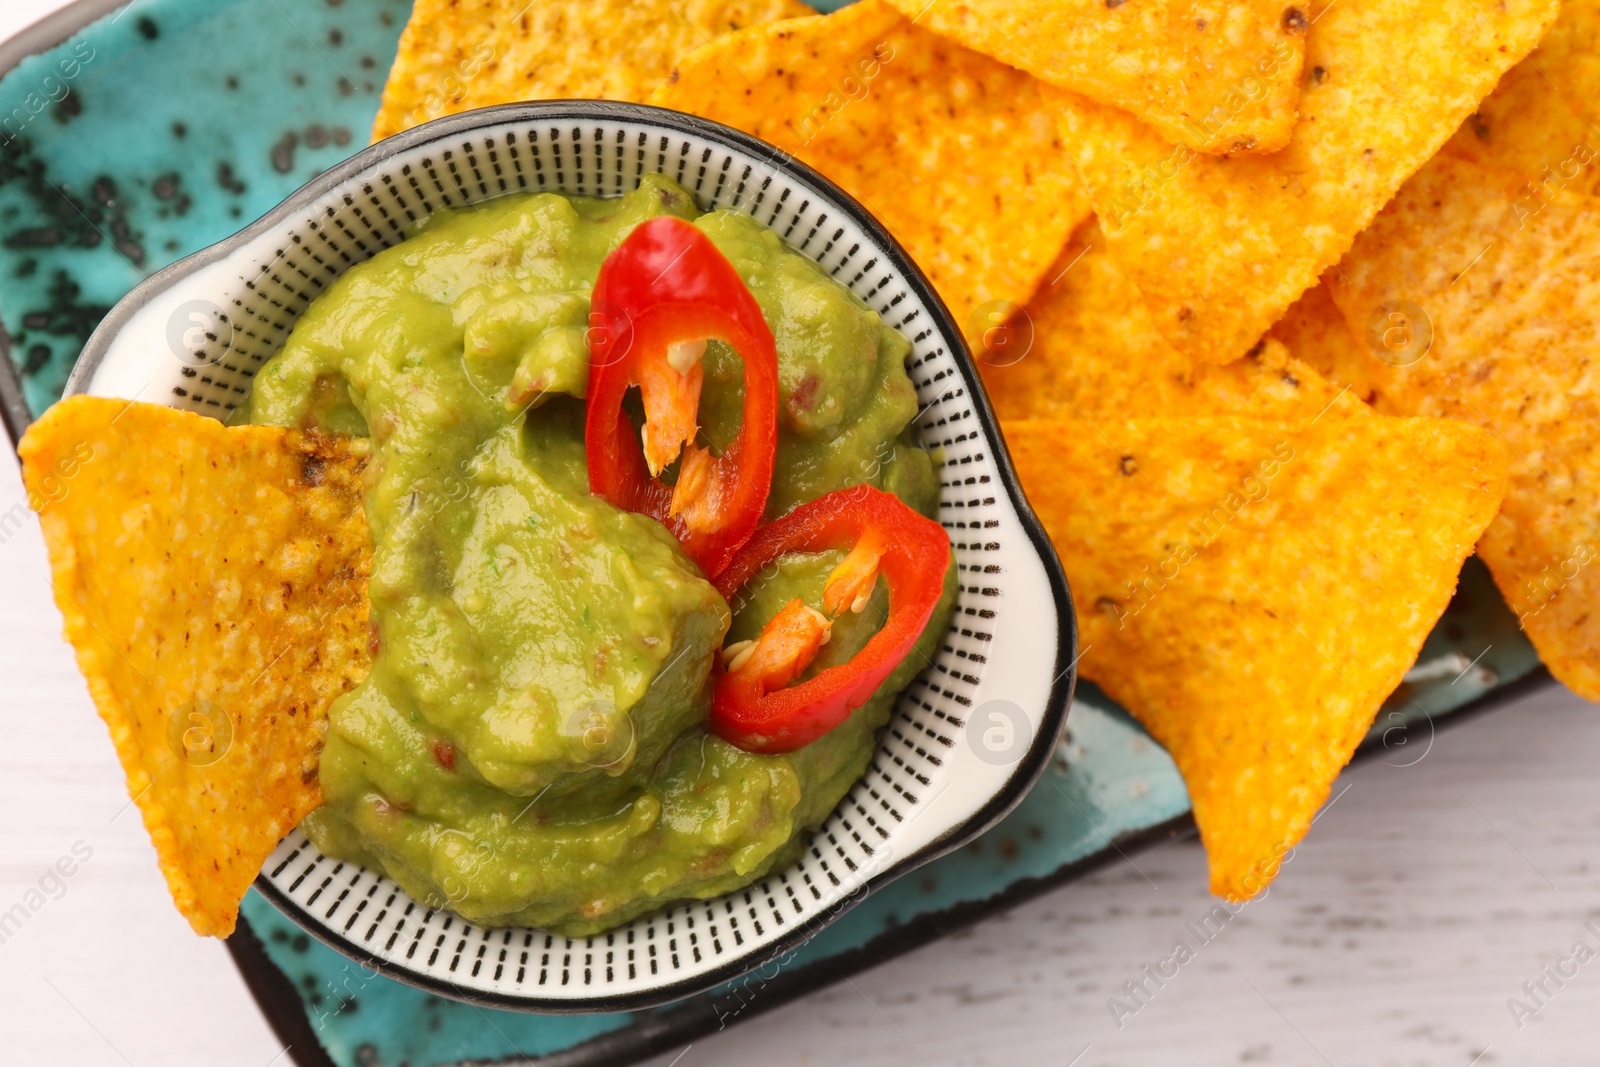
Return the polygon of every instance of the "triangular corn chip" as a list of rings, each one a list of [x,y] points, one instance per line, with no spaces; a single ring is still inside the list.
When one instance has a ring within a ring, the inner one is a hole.
[[[239,902],[278,841],[321,801],[318,767],[330,701],[360,680],[369,668],[366,589],[371,554],[359,487],[366,443],[261,427],[227,428],[212,419],[155,405],[76,396],[53,406],[27,431],[19,447],[30,504],[40,513],[58,607],[95,703],[107,726],[176,904],[200,935],[227,936],[234,928]]]
[[[1600,53],[1600,0],[1564,0],[1559,17],[1531,55],[1512,68],[1445,146],[1444,151],[1476,163],[1516,171],[1550,192],[1562,190],[1590,194],[1600,192]]]
[[[1254,0],[1222,6],[1183,0],[937,0],[891,0],[920,24],[1055,84],[1105,104],[1125,108],[1175,142],[1205,153],[1274,152],[1286,144],[1295,121],[1310,5],[1294,0]]]
[[[997,414],[1006,419],[1082,419],[1235,415],[1296,421],[1315,417],[1331,406],[1340,414],[1366,411],[1351,394],[1333,385],[1275,341],[1263,341],[1246,358],[1224,365],[1196,363],[1179,353],[1154,329],[1140,295],[1105,249],[1105,239],[1093,217],[1079,227],[1035,297],[1002,328],[989,331],[978,364]]]
[[[1345,257],[1333,295],[1349,323],[1364,328],[1385,328],[1397,314],[1428,334],[1429,344],[1396,353],[1378,345],[1354,376],[1366,383],[1378,411],[1453,417],[1479,424],[1502,436],[1510,449],[1511,486],[1501,512],[1484,536],[1478,550],[1547,666],[1562,681],[1589,700],[1600,699],[1600,432],[1600,383],[1595,376],[1600,331],[1600,197],[1562,193],[1527,199],[1522,175],[1481,168],[1442,154],[1411,180]]]
[[[1063,128],[1114,256],[1145,297],[1157,327],[1191,359],[1226,362],[1245,353],[1294,300],[1343,255],[1356,235],[1408,177],[1440,147],[1507,69],[1530,50],[1557,13],[1556,0],[1506,0],[1496,5],[1470,0],[1336,0],[1315,14],[1308,37],[1300,120],[1288,146],[1274,155],[1214,158],[1177,146],[1122,111],[1062,92]]]
[[[416,0],[399,45],[371,136],[375,141],[438,117],[485,106],[531,100],[585,98],[641,102],[669,76],[675,60],[721,34],[757,23],[812,14],[814,10],[797,0],[513,0]]]
[[[1027,301],[1088,208],[1036,79],[913,25],[881,0],[862,0],[833,14],[767,25],[727,35],[682,60],[671,85],[654,94],[652,103],[712,119],[744,130],[815,167],[870,209],[926,271],[971,342]]]
[[[1373,417],[1292,424],[1234,418],[1126,421],[1110,425],[1104,437],[1073,423],[1026,421],[1005,424],[1006,438],[1028,495],[1058,550],[1072,587],[1081,633],[1081,671],[1131,711],[1172,754],[1187,784],[1209,860],[1212,891],[1235,901],[1255,896],[1273,879],[1285,854],[1299,841],[1388,694],[1398,685],[1452,595],[1460,566],[1499,504],[1506,483],[1503,451],[1492,433],[1455,421]]]

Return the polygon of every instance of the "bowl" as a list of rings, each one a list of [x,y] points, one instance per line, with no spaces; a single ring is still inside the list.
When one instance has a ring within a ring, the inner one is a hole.
[[[1075,681],[1076,631],[1066,580],[1045,533],[1024,498],[958,327],[912,259],[858,203],[814,171],[773,147],[725,126],[650,106],[592,101],[551,101],[489,108],[437,120],[378,143],[319,176],[243,231],[154,274],[114,307],[90,339],[68,382],[67,392],[140,399],[224,418],[247,396],[255,369],[276,353],[305,307],[345,270],[402,241],[409,228],[436,210],[526,191],[618,196],[649,173],[665,173],[690,191],[702,209],[731,208],[749,213],[851,290],[911,340],[910,374],[922,404],[915,424],[924,446],[943,450],[939,519],[951,535],[961,593],[935,662],[904,691],[863,775],[815,834],[798,862],[725,896],[680,904],[597,935],[575,940],[538,929],[481,927],[415,902],[383,874],[321,855],[297,829],[279,845],[256,879],[255,888],[308,933],[365,967],[446,997],[513,1010],[556,1012],[619,1011],[657,1005],[720,985],[749,971],[783,966],[803,944],[877,888],[974,839],[1018,804],[1046,767],[1063,729]]]

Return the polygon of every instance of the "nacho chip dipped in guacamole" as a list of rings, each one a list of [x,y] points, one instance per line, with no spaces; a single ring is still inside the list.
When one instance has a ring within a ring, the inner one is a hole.
[[[242,896],[279,840],[323,800],[318,771],[330,703],[362,680],[369,666],[367,582],[371,554],[360,497],[367,442],[265,427],[231,429],[199,415],[144,403],[76,396],[54,405],[26,433],[19,448],[31,505],[39,512],[50,556],[55,597],[95,704],[106,723],[177,907],[200,935],[231,934]]]
[[[1227,362],[1244,354],[1298,296],[1337,261],[1400,184],[1438,149],[1508,68],[1530,51],[1557,13],[1556,0],[1514,0],[1486,5],[1473,0],[1339,0],[1316,10],[1308,35],[1300,120],[1287,147],[1271,155],[1222,158],[1200,155],[1114,107],[1062,92],[1063,130],[1114,256],[1145,298],[1156,325],[1182,354],[1196,361]]]
[[[485,106],[533,100],[583,98],[641,102],[670,75],[675,59],[720,35],[752,24],[812,14],[813,9],[795,0],[511,0],[415,0],[371,131],[373,142],[438,117]]]
[[[1351,327],[1368,331],[1373,340],[1351,376],[1370,390],[1378,411],[1451,417],[1483,426],[1507,443],[1512,482],[1503,506],[1478,548],[1506,599],[1552,674],[1585,698],[1600,699],[1600,496],[1600,391],[1593,369],[1600,329],[1600,197],[1568,193],[1526,194],[1526,178],[1440,155],[1408,183],[1341,262],[1343,281],[1330,289]]]
[[[1506,484],[1504,450],[1492,433],[1449,420],[1327,417],[1300,424],[1231,418],[1107,421],[1098,434],[1075,422],[1009,421],[1004,430],[1025,488],[1056,546],[1072,586],[1081,632],[1083,673],[1134,714],[1171,753],[1185,779],[1210,865],[1212,891],[1233,901],[1255,896],[1271,882],[1288,850],[1299,841],[1388,694],[1398,685],[1451,596],[1461,564],[1497,509]]]
[[[375,475],[364,499],[374,541],[370,594],[376,655],[368,678],[332,706],[320,773],[326,802],[303,827],[322,852],[387,872],[415,899],[485,925],[537,925],[581,937],[675,901],[721,895],[789,862],[866,767],[899,691],[925,666],[946,625],[955,590],[947,537],[929,518],[940,491],[933,460],[911,436],[918,400],[905,366],[911,343],[825,273],[743,212],[700,213],[681,186],[653,174],[620,199],[521,194],[437,214],[406,241],[349,270],[307,309],[280,352],[257,374],[249,412],[252,421],[370,437]],[[921,561],[926,613],[911,621],[880,580],[876,562],[843,542],[762,559],[756,579],[721,587],[753,544],[731,545],[730,523],[842,506],[841,493],[871,493],[895,524],[857,527],[858,536],[932,525],[941,548]],[[800,710],[833,726],[820,736],[798,735],[762,698],[809,699],[832,667],[854,680],[885,667],[855,702],[817,698]],[[861,662],[880,629],[909,637],[892,661]]]
[[[1364,406],[1293,355],[1294,347],[1264,340],[1244,358],[1225,365],[1193,362],[1176,351],[1154,327],[1141,297],[1108,252],[1096,219],[1082,224],[1053,267],[1045,286],[1002,327],[988,330],[978,364],[992,402],[1002,419],[1098,420],[1104,417],[1178,417],[1233,414],[1287,420],[1312,418],[1331,408],[1334,413],[1361,412]]]
[[[751,133],[814,167],[864,204],[926,271],[972,345],[1031,296],[1087,207],[1037,80],[910,22],[881,0],[861,0],[833,14],[754,27],[718,40],[679,60],[672,82],[655,93],[651,103],[712,119]]]

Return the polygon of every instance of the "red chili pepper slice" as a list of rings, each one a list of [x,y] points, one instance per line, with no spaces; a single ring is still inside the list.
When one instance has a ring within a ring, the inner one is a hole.
[[[585,434],[590,490],[625,509],[649,515],[668,527],[709,578],[720,573],[757,527],[768,498],[775,459],[778,392],[775,340],[757,303],[733,267],[700,230],[678,218],[663,215],[640,224],[603,262],[593,294],[589,336],[591,369]],[[741,428],[720,457],[694,444],[703,374],[702,357],[708,338],[729,343],[743,362],[744,388]],[[637,432],[622,407],[631,386],[640,387],[645,423]],[[660,482],[659,474],[682,453],[676,485]]]
[[[714,680],[710,726],[719,736],[748,751],[772,753],[796,750],[831,731],[874,694],[915,645],[940,598],[950,557],[949,539],[941,526],[912,510],[892,494],[864,485],[825,494],[758,530],[713,583],[728,602],[784,554],[851,548],[824,585],[824,613],[793,599],[768,623],[757,639],[726,648]],[[831,634],[830,616],[866,608],[880,572],[888,583],[889,607],[887,622],[849,662],[825,669],[805,682],[789,685],[811,663]]]

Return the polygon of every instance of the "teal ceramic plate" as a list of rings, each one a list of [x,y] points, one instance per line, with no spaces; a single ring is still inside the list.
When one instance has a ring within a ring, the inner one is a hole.
[[[13,441],[34,412],[56,399],[85,339],[111,305],[153,271],[231,234],[363,144],[409,3],[404,0],[142,0],[122,8],[102,0],[82,0],[0,47],[0,320],[4,327],[0,399]],[[708,993],[643,1012],[576,1016],[523,1015],[455,1002],[379,977],[315,942],[252,892],[230,948],[264,1011],[301,1066],[407,1064],[415,1067],[485,1061],[596,1065],[632,1062],[738,1021],[1062,883],[1139,846],[1192,830],[1185,790],[1169,758],[1114,704],[1088,685],[1081,686],[1066,737],[1040,783],[1013,813],[981,839],[870,896],[841,920],[771,964]],[[1425,755],[1438,722],[1549,680],[1484,571],[1474,560],[1409,680],[1381,711],[1364,752],[1401,765]]]

